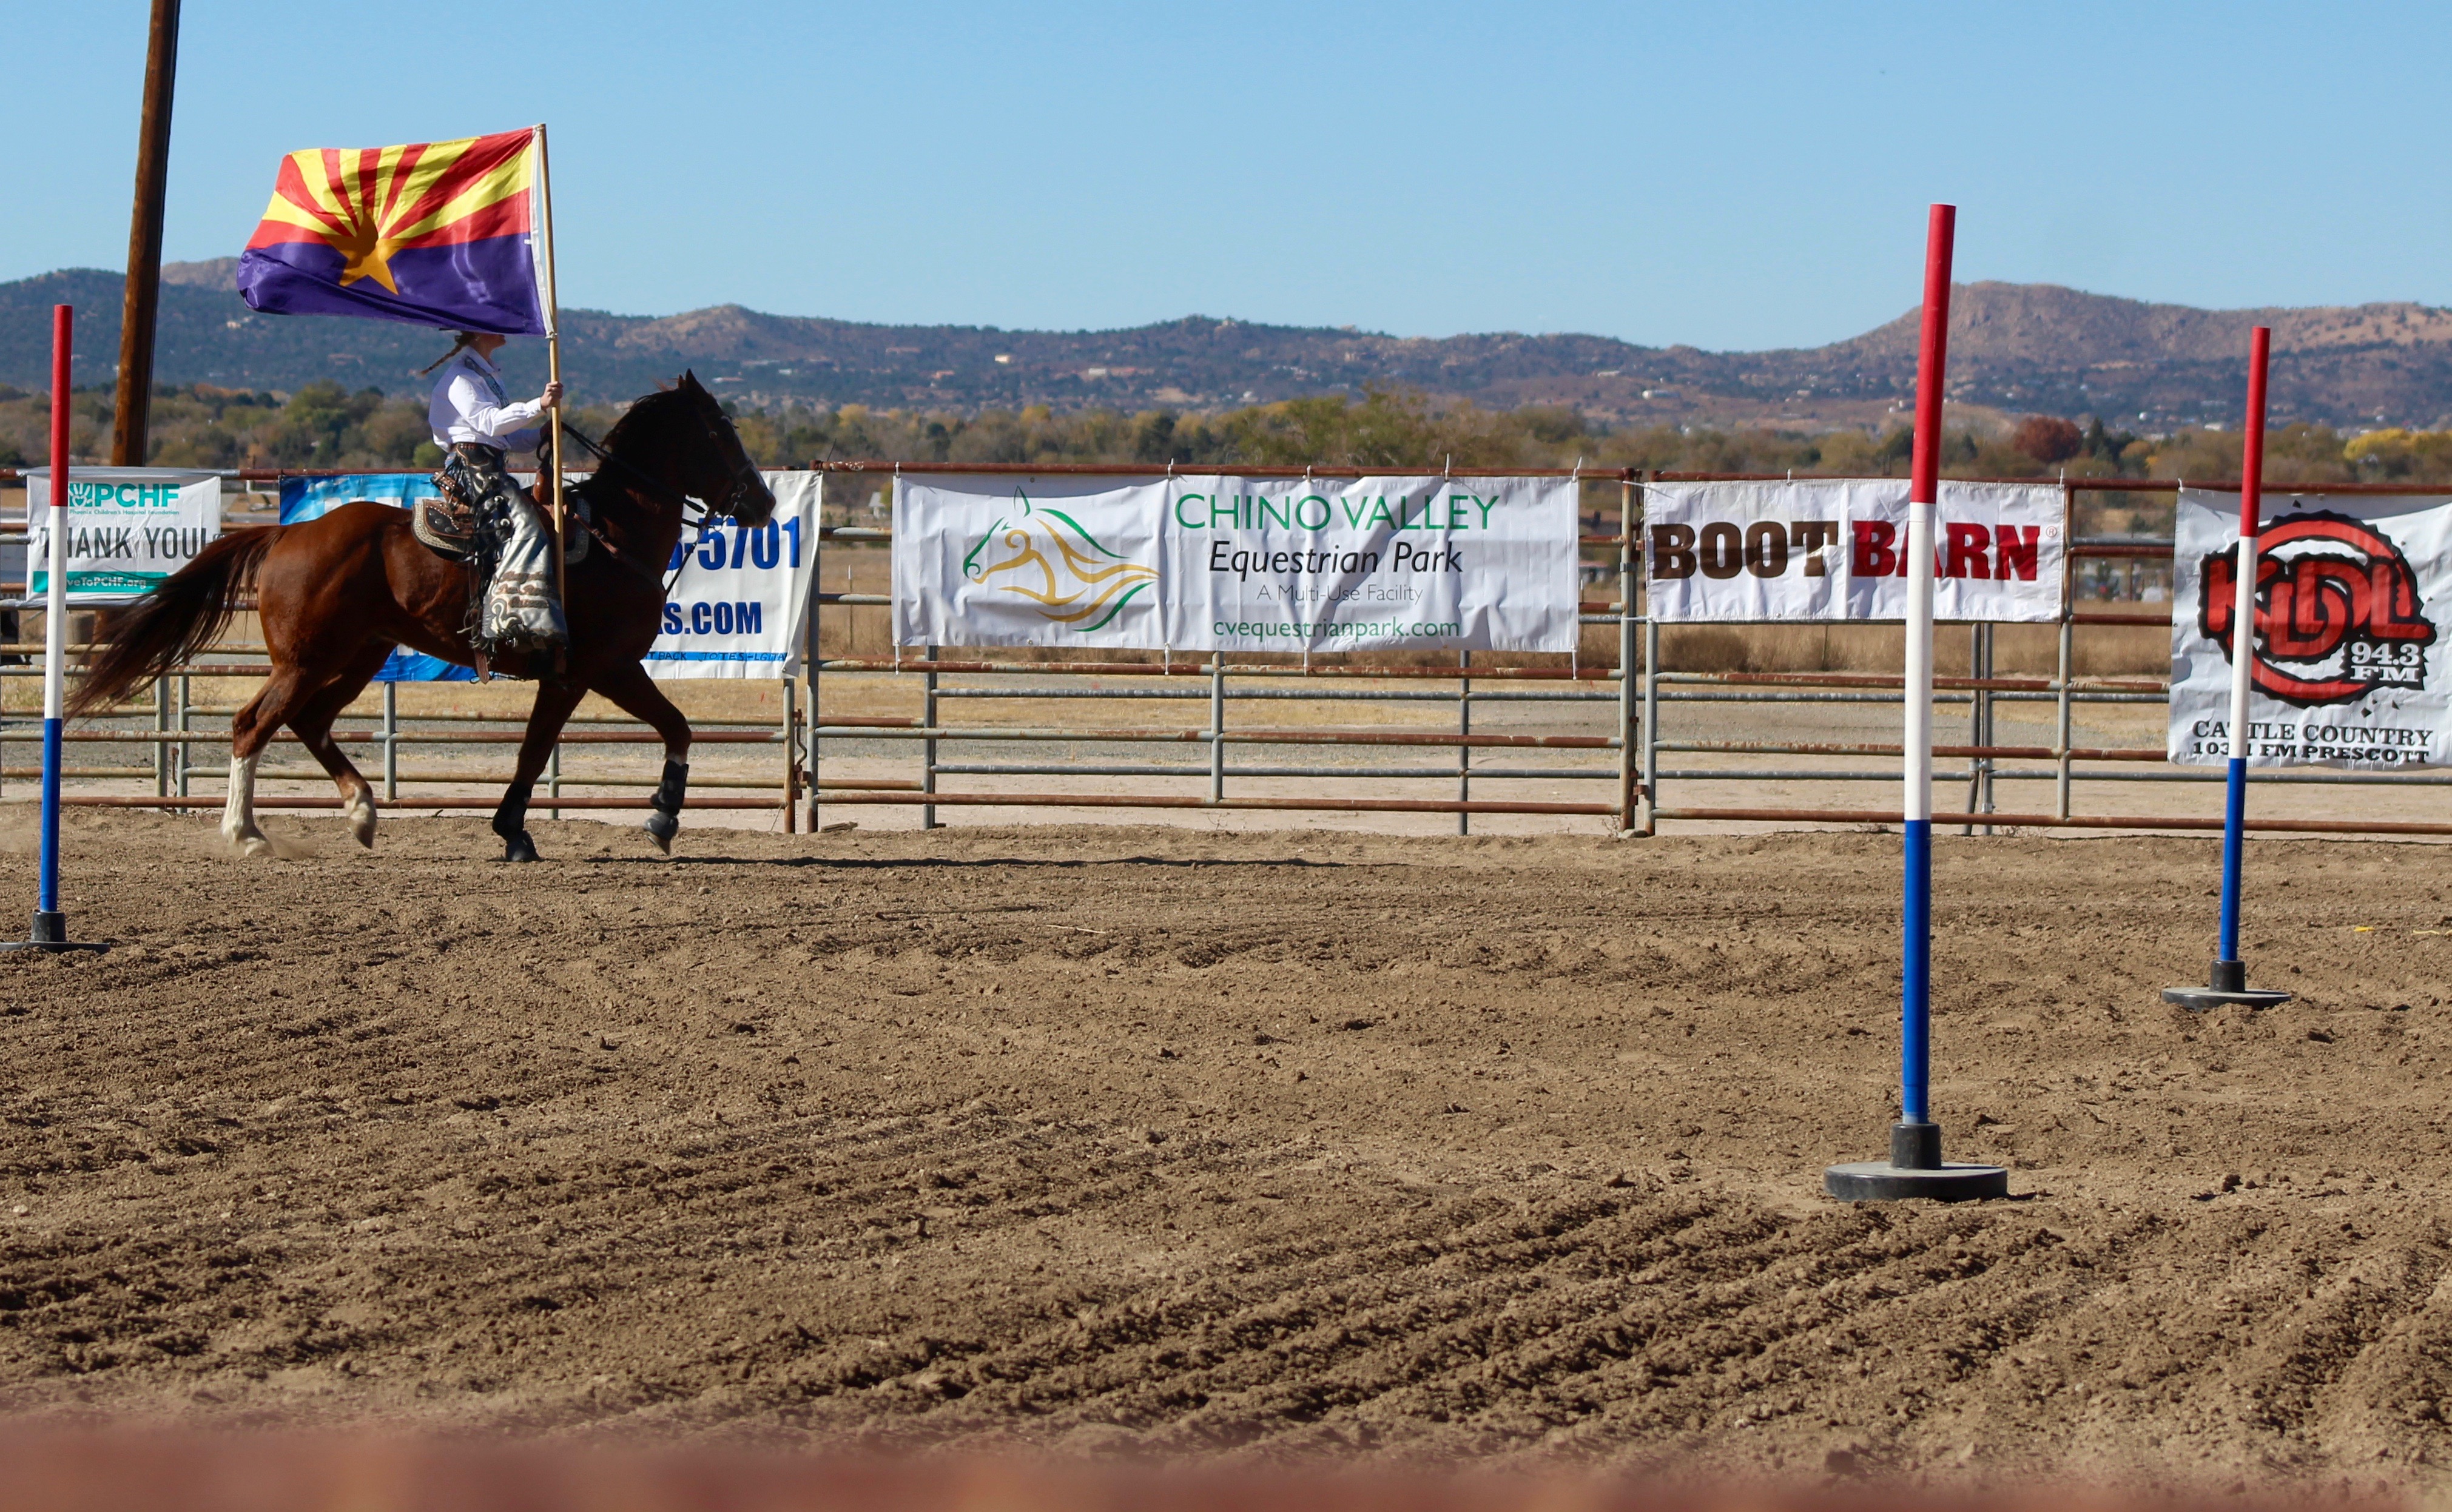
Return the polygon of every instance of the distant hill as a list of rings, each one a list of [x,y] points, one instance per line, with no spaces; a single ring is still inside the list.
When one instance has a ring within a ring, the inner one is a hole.
[[[1739,353],[1645,347],[1596,336],[1502,333],[1433,339],[1196,317],[1119,331],[1058,332],[865,324],[720,306],[658,319],[577,310],[564,314],[565,375],[583,401],[625,400],[690,366],[722,393],[754,404],[823,403],[965,411],[1019,406],[1206,409],[1376,386],[1405,387],[1495,407],[1560,403],[1612,422],[1885,425],[1903,417],[1913,384],[1916,312],[1850,340],[1817,348]],[[2212,311],[2093,295],[2056,286],[1978,283],[1956,291],[1951,334],[1951,399],[1962,403],[2155,426],[2237,420],[2249,326],[2275,327],[2275,414],[2342,425],[2452,425],[2452,310],[2407,304],[2331,308]],[[256,316],[237,299],[227,260],[167,265],[155,360],[159,382],[286,391],[319,378],[402,393],[448,344],[441,334],[379,322]],[[80,307],[76,382],[101,383],[114,373],[122,279],[110,271],[68,270],[0,285],[0,382],[31,388],[48,380],[49,306],[65,301]],[[542,348],[516,343],[510,368],[522,383],[542,383]]]

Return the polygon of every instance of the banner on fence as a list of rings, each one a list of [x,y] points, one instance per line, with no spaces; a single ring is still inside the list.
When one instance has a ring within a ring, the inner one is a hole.
[[[1658,482],[1645,488],[1644,533],[1649,614],[1664,622],[1904,620],[1907,607],[1907,480],[1802,479],[1766,481]],[[2052,621],[2060,618],[2066,542],[2063,492],[2056,484],[1942,482],[1935,542],[1935,616],[1944,620]]]
[[[798,672],[801,629],[814,563],[821,479],[808,471],[761,474],[778,501],[774,520],[755,531],[725,520],[710,520],[678,545],[666,572],[679,572],[665,600],[663,628],[643,659],[647,672],[660,678],[782,677]],[[369,500],[401,507],[436,493],[426,474],[362,474],[282,480],[280,520],[286,524],[310,520],[350,501]],[[473,669],[401,647],[387,660],[377,681],[473,680]]]
[[[161,468],[70,467],[67,509],[67,592],[70,603],[99,604],[128,601],[152,589],[222,532],[221,479],[214,473]],[[27,471],[28,598],[48,595],[50,539],[49,468]]]
[[[2452,496],[2266,495],[2260,536],[2248,724],[2243,754],[2251,766],[2317,765],[2366,771],[2400,770],[2452,762],[2452,673],[2443,634],[2452,624]],[[2231,644],[2236,586],[2239,496],[2184,488],[2175,521],[2174,602],[2167,758],[2177,764],[2220,765],[2230,756]]]
[[[774,519],[755,530],[724,520],[710,520],[681,542],[668,568],[680,572],[666,598],[662,631],[643,658],[647,670],[658,678],[717,677],[773,678],[793,676],[800,667],[802,627],[814,573],[822,481],[820,474],[799,471],[761,473],[777,501]]]
[[[1577,643],[1577,490],[1573,479],[1387,476],[1340,481],[1189,475],[1130,482],[1076,476],[898,477],[894,503],[894,629],[897,644],[1085,646],[1191,651],[1335,651],[1433,648],[1572,652]]]

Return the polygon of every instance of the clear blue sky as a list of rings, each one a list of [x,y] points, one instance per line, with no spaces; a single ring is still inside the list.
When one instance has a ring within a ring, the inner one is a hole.
[[[235,254],[263,208],[279,154],[305,146],[362,147],[551,123],[564,304],[656,315],[715,304],[872,321],[1081,329],[1199,314],[1421,334],[1574,330],[1722,349],[1825,343],[1871,327],[1915,303],[1926,203],[1960,205],[1960,278],[2031,281],[2207,306],[2452,300],[2452,201],[2442,169],[2452,50],[2444,11],[2418,4],[835,4],[780,0],[350,6],[188,0],[165,248],[173,260]],[[0,278],[124,261],[147,10],[144,0],[9,6],[0,20],[19,145],[0,242]]]

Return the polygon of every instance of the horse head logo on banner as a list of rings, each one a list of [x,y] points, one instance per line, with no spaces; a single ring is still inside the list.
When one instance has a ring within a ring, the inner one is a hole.
[[[1016,511],[1002,516],[965,552],[961,570],[968,583],[1027,599],[1045,619],[1085,635],[1104,628],[1137,601],[1157,580],[1158,571],[1111,549],[1070,514],[1051,506],[1035,504],[1017,489]]]
[[[2319,511],[2290,518],[2261,532],[2258,560],[2254,688],[2273,697],[2304,708],[2347,702],[2383,689],[2421,689],[2426,684],[2425,653],[2440,635],[2418,593],[2418,578],[2398,545],[2369,524],[2338,513]],[[2198,629],[2229,654],[2235,596],[2236,558],[2228,550],[2205,555],[2201,563]]]

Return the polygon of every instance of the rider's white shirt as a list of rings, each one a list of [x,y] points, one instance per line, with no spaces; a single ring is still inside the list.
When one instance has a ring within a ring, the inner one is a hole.
[[[471,442],[515,452],[534,450],[538,438],[537,429],[527,423],[544,411],[540,401],[508,402],[498,368],[474,350],[464,350],[446,366],[434,387],[429,406],[429,425],[437,445]]]

